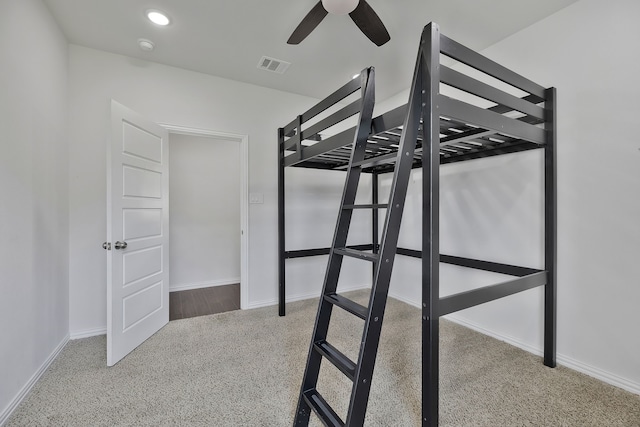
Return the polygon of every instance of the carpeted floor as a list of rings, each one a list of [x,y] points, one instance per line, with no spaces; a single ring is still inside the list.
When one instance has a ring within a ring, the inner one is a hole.
[[[280,318],[273,307],[173,321],[111,369],[106,367],[104,336],[71,341],[9,421],[9,426],[291,426],[317,304],[316,299],[288,304],[288,316]],[[441,322],[441,363],[440,426],[640,426],[640,397],[565,368],[550,369],[543,366],[540,358],[507,344],[446,321]],[[421,401],[420,382],[420,311],[390,298],[388,305],[367,414],[366,426],[419,426]],[[354,358],[361,332],[362,321],[335,309],[329,341]],[[330,364],[324,363],[318,389],[343,417],[346,410],[351,383]],[[362,302],[362,293],[351,297]],[[311,425],[319,426],[320,422],[313,418]]]

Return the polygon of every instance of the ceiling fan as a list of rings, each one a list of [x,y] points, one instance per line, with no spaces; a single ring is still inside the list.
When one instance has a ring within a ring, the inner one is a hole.
[[[298,44],[306,38],[318,25],[328,13],[343,15],[348,14],[354,22],[369,39],[378,46],[381,46],[390,40],[390,35],[379,17],[366,0],[320,0],[305,17],[292,34],[286,43],[291,44]]]

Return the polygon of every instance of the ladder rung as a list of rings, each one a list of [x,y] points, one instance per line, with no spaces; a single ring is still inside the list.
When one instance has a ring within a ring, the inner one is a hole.
[[[344,204],[343,209],[383,209],[388,207],[388,205],[386,204],[363,204],[361,205],[345,205]]]
[[[325,340],[322,340],[315,343],[314,346],[319,353],[320,353],[349,378],[353,381],[355,376],[356,364],[345,355]]]
[[[334,254],[344,255],[356,258],[374,262],[378,261],[378,254],[361,251],[353,249],[345,248],[334,248]]]
[[[353,314],[362,319],[366,319],[368,312],[367,308],[359,304],[340,295],[333,293],[334,294],[325,295],[324,298],[327,301]]]
[[[307,403],[314,411],[326,426],[333,427],[343,427],[345,424],[341,419],[318,392],[316,389],[310,389],[303,393],[304,398]]]

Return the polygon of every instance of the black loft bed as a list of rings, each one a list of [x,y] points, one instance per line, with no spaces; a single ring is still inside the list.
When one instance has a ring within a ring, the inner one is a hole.
[[[467,308],[539,286],[544,286],[544,365],[554,367],[556,363],[556,176],[555,144],[556,140],[556,90],[539,85],[440,34],[437,25],[432,23],[425,27],[421,40],[416,68],[425,71],[415,74],[408,104],[375,117],[371,120],[362,172],[372,174],[371,208],[373,224],[370,243],[348,247],[356,250],[376,253],[379,248],[379,231],[378,176],[393,171],[398,148],[411,114],[421,114],[417,132],[408,135],[417,139],[411,168],[423,168],[423,242],[421,251],[398,247],[395,254],[422,259],[422,289],[423,425],[438,425],[439,317]],[[544,269],[536,269],[439,253],[439,169],[441,165],[530,150],[543,149],[544,156]],[[285,220],[284,167],[296,167],[346,171],[350,166],[351,149],[358,126],[327,136],[321,132],[365,110],[365,97],[349,103],[340,102],[363,87],[363,78],[351,81],[279,130],[279,315],[285,316],[286,277],[285,264],[287,259],[331,254],[332,248],[318,248],[290,251],[285,250]],[[441,298],[439,294],[439,262],[514,276],[513,280]],[[444,85],[472,95],[470,103],[439,94]],[[452,68],[474,69],[491,78],[479,80]],[[523,95],[516,96],[503,90],[504,85],[482,82],[487,80],[504,82]],[[464,67],[446,66],[455,61]],[[483,98],[485,105],[478,106],[477,98]],[[441,56],[449,58],[442,63]],[[324,111],[326,117],[318,119]]]

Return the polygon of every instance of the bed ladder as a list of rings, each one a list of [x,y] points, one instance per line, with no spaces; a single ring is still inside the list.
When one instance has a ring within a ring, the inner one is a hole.
[[[370,120],[373,103],[366,105],[370,97],[364,96],[364,105],[352,150],[335,231],[305,370],[293,426],[308,426],[312,409],[326,426],[362,426],[364,422],[393,264],[397,249],[398,237],[420,123],[421,107],[421,96],[412,91],[409,107],[399,144],[388,204],[354,205],[361,171],[376,164],[375,160],[365,158],[369,128],[363,118]],[[334,305],[364,320],[364,328],[357,362],[352,361],[326,340],[332,311]],[[345,247],[353,211],[358,208],[387,210],[380,245],[375,242],[373,252],[360,251]],[[336,293],[342,262],[345,256],[373,263],[373,280],[368,306],[364,306]],[[342,420],[320,394],[316,388],[323,357],[328,360],[353,382],[346,420]]]

